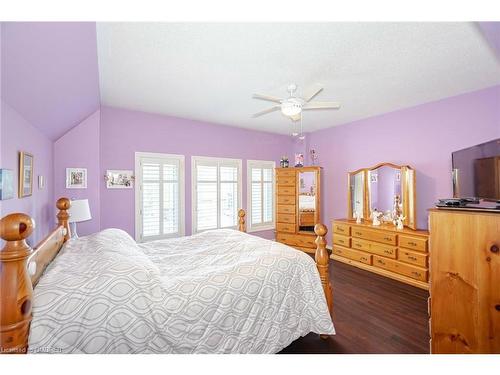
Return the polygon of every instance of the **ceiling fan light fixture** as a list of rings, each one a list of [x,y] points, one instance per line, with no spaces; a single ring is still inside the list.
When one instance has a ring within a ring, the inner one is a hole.
[[[297,103],[289,102],[285,102],[281,104],[281,110],[284,115],[289,117],[294,116],[300,113],[302,109],[300,105]]]

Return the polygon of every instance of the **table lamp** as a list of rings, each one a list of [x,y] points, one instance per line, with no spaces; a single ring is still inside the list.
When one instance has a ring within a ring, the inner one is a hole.
[[[88,201],[88,199],[81,199],[79,200],[72,200],[71,205],[69,209],[70,219],[69,217],[69,222],[71,225],[71,230],[72,238],[78,238],[76,227],[76,223],[90,220],[92,219]]]

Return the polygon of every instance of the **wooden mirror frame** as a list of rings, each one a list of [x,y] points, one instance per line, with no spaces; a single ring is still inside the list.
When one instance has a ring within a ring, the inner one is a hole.
[[[311,172],[315,173],[316,186],[315,203],[315,208],[314,225],[321,223],[320,207],[321,181],[321,172],[320,174],[321,167],[314,166],[312,167],[301,167],[297,168],[296,179],[297,179],[296,184],[297,188],[296,195],[296,233],[305,233],[307,234],[314,233],[314,230],[308,231],[300,230],[299,222],[300,208],[299,204],[300,188],[300,174],[306,172]]]
[[[351,177],[359,173],[363,173],[363,219],[370,220],[371,212],[369,178],[369,172],[384,166],[400,169],[401,173],[401,196],[403,207],[404,225],[412,229],[417,229],[416,210],[416,171],[408,165],[399,165],[387,162],[385,163],[380,163],[372,167],[359,169],[348,173],[348,219],[354,219],[352,210],[351,187]]]

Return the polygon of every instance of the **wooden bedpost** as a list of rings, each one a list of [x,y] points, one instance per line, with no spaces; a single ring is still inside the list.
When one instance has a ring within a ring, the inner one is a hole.
[[[71,233],[69,223],[69,218],[70,216],[67,210],[69,209],[71,205],[71,201],[67,198],[62,197],[64,198],[59,198],[56,203],[56,205],[59,211],[57,214],[58,224],[64,227],[66,231],[64,237],[64,242],[68,241],[71,237]]]
[[[315,241],[317,248],[315,254],[315,259],[317,267],[319,272],[322,285],[325,295],[328,308],[331,316],[332,312],[333,304],[333,298],[331,285],[330,281],[329,270],[329,256],[328,251],[326,248],[327,241],[326,243],[325,237],[327,233],[327,227],[323,224],[319,223],[315,225],[314,230],[317,237]]]
[[[239,219],[238,230],[244,232],[246,232],[245,219],[245,217],[246,213],[244,209],[240,209],[238,212]]]
[[[35,223],[27,214],[15,213],[6,216],[0,220],[0,237],[7,243],[0,251],[0,293],[1,297],[0,306],[0,353],[15,353],[22,354],[27,352],[29,329],[31,318],[33,289],[27,267],[27,258],[34,252],[26,242],[26,238],[34,231]]]

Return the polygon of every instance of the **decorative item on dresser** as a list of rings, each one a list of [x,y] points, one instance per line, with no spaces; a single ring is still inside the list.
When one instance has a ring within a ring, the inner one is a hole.
[[[333,242],[331,259],[339,261],[424,289],[429,289],[428,278],[428,231],[414,230],[407,228],[400,230],[396,229],[392,224],[385,224],[374,227],[369,223],[358,224],[353,220],[339,219],[332,222]]]
[[[430,343],[431,353],[500,353],[500,213],[480,212],[440,209],[431,209],[430,216],[431,272],[430,276],[429,321],[431,339]]]
[[[320,222],[320,181],[321,167],[301,167],[299,168],[276,168],[276,240],[309,253],[315,253],[316,246],[315,239],[314,226]]]

